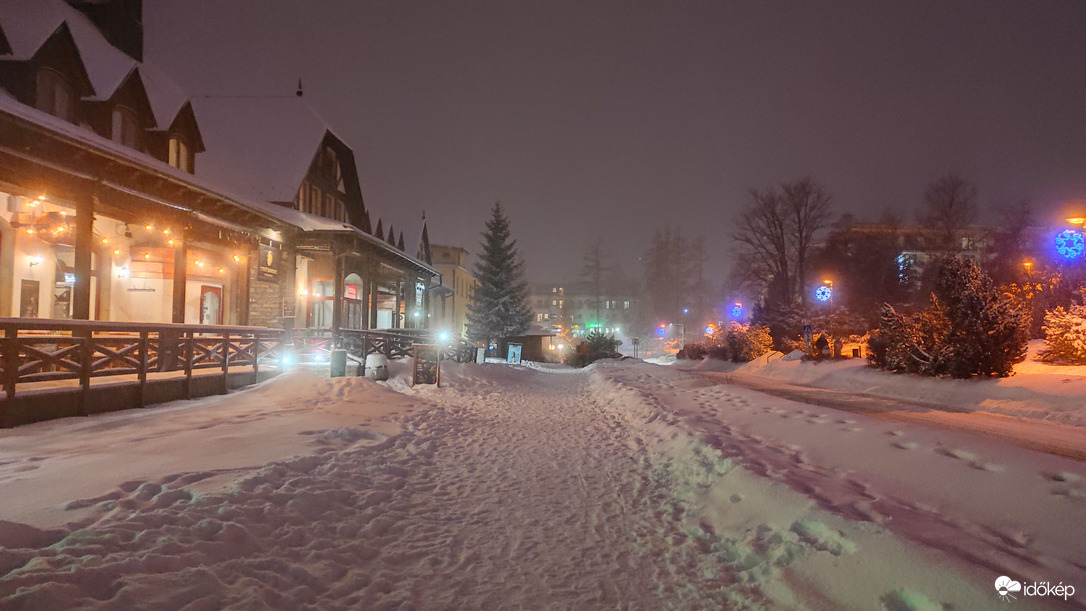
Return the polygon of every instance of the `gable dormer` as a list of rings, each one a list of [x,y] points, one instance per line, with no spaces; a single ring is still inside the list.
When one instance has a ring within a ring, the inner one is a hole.
[[[147,149],[145,131],[155,127],[155,121],[146,90],[137,70],[132,69],[108,100],[86,101],[85,120],[96,133],[135,150],[143,151]]]
[[[191,103],[185,102],[168,127],[161,126],[147,132],[147,152],[159,160],[188,173],[195,173],[195,155],[206,150]]]
[[[64,23],[44,42],[31,59],[22,67],[20,83],[15,86],[16,97],[42,111],[75,124],[84,121],[80,106],[80,99],[94,95],[94,90],[68,26]]]
[[[362,198],[352,152],[349,148],[328,131],[315,153],[306,176],[301,185],[294,203],[296,208],[303,212],[314,214],[352,224],[367,232],[370,231],[369,217]]]

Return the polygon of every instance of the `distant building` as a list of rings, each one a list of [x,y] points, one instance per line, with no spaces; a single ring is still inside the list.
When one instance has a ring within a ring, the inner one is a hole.
[[[621,336],[633,334],[639,325],[639,295],[636,283],[610,283],[605,287],[600,287],[598,302],[596,288],[592,282],[576,281],[565,283],[533,283],[530,287],[530,305],[533,311],[533,319],[535,323],[560,333],[569,332],[572,337],[581,337],[589,329],[597,328],[604,332]]]
[[[444,329],[463,338],[467,338],[467,316],[469,304],[473,303],[478,281],[467,268],[468,251],[464,248],[453,246],[431,245],[432,265],[442,274],[442,285],[447,289],[440,294],[436,293],[432,308],[431,328]]]

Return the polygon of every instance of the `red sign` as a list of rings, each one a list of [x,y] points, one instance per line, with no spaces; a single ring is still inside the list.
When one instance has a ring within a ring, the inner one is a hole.
[[[353,285],[346,285],[346,298],[351,299],[357,299],[357,287]]]

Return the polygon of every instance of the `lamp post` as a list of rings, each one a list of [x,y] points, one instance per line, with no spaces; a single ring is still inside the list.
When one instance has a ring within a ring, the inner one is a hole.
[[[676,326],[680,328],[681,340],[681,344],[680,349],[685,346],[685,323],[672,323],[672,326]]]
[[[1031,278],[1032,276],[1031,274],[1033,263],[1032,261],[1027,260],[1022,264],[1025,268],[1027,273],[1027,277]]]
[[[816,297],[823,301],[828,301],[829,303],[830,313],[832,314],[834,302],[834,281],[831,279],[824,279],[822,282],[823,286],[816,291]]]

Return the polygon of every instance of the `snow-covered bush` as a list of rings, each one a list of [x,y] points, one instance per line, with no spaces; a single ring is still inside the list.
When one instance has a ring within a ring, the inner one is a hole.
[[[1040,353],[1041,361],[1081,365],[1086,365],[1086,306],[1079,306],[1075,305],[1066,310],[1060,306],[1045,314],[1043,328],[1045,336],[1045,347]]]
[[[869,341],[869,359],[874,365],[893,372],[966,378],[976,375],[1004,377],[1010,375],[1014,364],[1025,358],[1028,335],[1029,317],[1008,297],[1000,293],[974,262],[966,260],[948,259],[940,266],[929,308],[911,316],[902,315],[886,304],[881,311],[879,328]]]
[[[738,323],[732,323],[725,335],[725,342],[731,360],[735,362],[749,362],[769,351],[774,344],[768,327],[756,324],[746,325]]]
[[[594,329],[588,332],[585,336],[583,344],[583,353],[579,346],[577,358],[578,360],[578,365],[583,366],[590,364],[598,360],[608,358],[621,358],[621,354],[617,352],[617,348],[623,343],[613,336]]]

